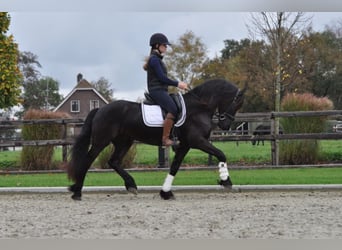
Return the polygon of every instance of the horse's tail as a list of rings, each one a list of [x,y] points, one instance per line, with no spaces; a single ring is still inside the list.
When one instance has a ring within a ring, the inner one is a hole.
[[[84,159],[86,159],[86,155],[88,152],[90,143],[92,127],[92,122],[95,115],[98,110],[99,109],[94,109],[89,112],[83,125],[80,133],[77,137],[73,146],[71,154],[71,159],[69,163],[67,165],[67,171],[69,179],[74,180],[72,181],[77,181],[79,178],[84,172]]]

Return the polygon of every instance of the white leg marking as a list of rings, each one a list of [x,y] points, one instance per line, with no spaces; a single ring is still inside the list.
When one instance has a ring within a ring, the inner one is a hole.
[[[228,168],[227,169],[227,164],[224,162],[219,162],[219,166],[218,164],[219,169],[219,173],[220,179],[224,181],[228,179],[229,175]]]
[[[173,176],[169,174],[168,174],[164,181],[164,183],[162,187],[162,190],[165,192],[167,192],[171,190],[172,183],[174,178],[174,176]]]

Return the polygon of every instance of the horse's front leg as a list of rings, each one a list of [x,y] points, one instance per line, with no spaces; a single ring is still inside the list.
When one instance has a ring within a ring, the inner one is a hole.
[[[215,156],[219,161],[218,168],[219,166],[219,175],[220,179],[218,183],[224,187],[227,188],[231,188],[233,184],[232,183],[231,178],[230,178],[226,160],[227,159],[224,153],[219,149],[214,146],[208,141],[204,139],[202,141],[196,145],[196,149],[197,148],[207,153]]]
[[[171,165],[170,170],[164,181],[160,195],[164,200],[174,199],[174,196],[171,190],[173,181],[175,176],[176,175],[183,160],[185,156],[188,152],[190,148],[185,146],[181,146],[177,147],[173,161]]]

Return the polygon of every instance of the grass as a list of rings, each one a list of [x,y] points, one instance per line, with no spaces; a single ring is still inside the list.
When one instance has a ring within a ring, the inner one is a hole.
[[[233,183],[237,185],[285,184],[342,184],[342,168],[297,168],[293,169],[278,169],[234,170],[229,170]],[[0,175],[0,187],[54,187],[67,186],[71,184],[65,173],[52,173],[48,174],[14,174]],[[174,181],[174,185],[217,185],[218,174],[218,170],[186,170],[179,171]],[[85,186],[124,186],[123,180],[115,172],[97,173],[89,172],[86,177]],[[130,172],[136,181],[138,186],[161,186],[167,173],[166,171],[147,171],[141,172],[134,171]]]
[[[224,152],[230,164],[245,164],[250,163],[254,164],[271,163],[271,148],[270,143],[265,143],[265,146],[252,146],[250,142],[241,142],[237,144],[236,142],[214,142],[213,144]],[[208,154],[196,149],[191,149],[184,159],[182,165],[208,165]],[[138,152],[144,152],[145,158],[136,158],[136,164],[140,164],[144,165],[155,164],[157,161],[157,148],[148,145],[139,145]],[[174,154],[171,151],[170,158],[172,158]],[[151,155],[155,155],[155,157],[151,159]],[[216,162],[215,158],[212,159]]]
[[[293,169],[269,169],[247,170],[229,170],[234,184],[243,185],[278,184],[342,184],[342,168],[297,168]],[[248,142],[219,142],[214,144],[224,152],[227,156],[229,165],[255,165],[270,164],[270,157],[271,147],[269,142],[265,142],[265,146],[253,146]],[[6,174],[0,175],[0,187],[38,187],[61,186],[67,186],[71,184],[65,173],[50,173],[48,174]],[[216,185],[218,177],[218,170],[201,170],[197,171],[191,170],[185,170],[178,173],[173,185]],[[156,167],[158,160],[158,151],[157,147],[143,144],[137,144],[137,155],[134,163],[135,167],[146,166]],[[122,179],[115,173],[98,173],[88,172],[85,182],[85,186],[120,186],[124,185]],[[131,174],[135,179],[138,186],[158,186],[162,184],[166,175],[166,171],[154,171],[142,172],[132,171]],[[342,155],[342,140],[326,140],[321,142],[322,152],[322,158],[324,161],[337,162],[341,163]],[[6,151],[0,153],[0,170],[10,169],[19,165],[18,161],[20,152]],[[184,160],[182,166],[193,165],[207,165],[209,156],[201,151],[192,149],[188,154]],[[54,161],[61,162],[62,151],[58,148],[54,155]],[[170,158],[174,157],[172,152]]]
[[[253,164],[256,165],[271,164],[271,143],[265,140],[265,145],[252,146],[250,142],[215,142],[214,145],[220,149],[226,154],[229,164],[240,165],[249,165]],[[137,144],[137,154],[133,163],[135,167],[146,166],[156,167],[158,160],[158,147],[144,144]],[[322,163],[337,162],[341,162],[342,156],[342,140],[322,140],[320,144],[322,149],[321,151],[320,160]],[[3,169],[18,168],[20,165],[20,151],[4,151],[0,153],[0,170]],[[200,150],[191,149],[185,158],[182,164],[183,166],[190,165],[208,165],[208,155]],[[60,163],[62,160],[62,153],[61,148],[56,148],[54,155],[54,162]],[[97,167],[99,165],[95,160],[93,166]],[[173,156],[173,152],[170,153],[170,160]],[[213,157],[214,164],[216,164],[216,159]]]
[[[214,144],[226,154],[229,163],[236,164],[244,164],[248,163],[257,164],[264,164],[272,162],[270,153],[271,151],[269,142],[265,142],[265,146],[253,146],[248,142],[243,142],[238,144],[235,142],[215,142]],[[144,144],[137,144],[137,154],[133,164],[136,166],[156,166],[158,162],[158,147]],[[20,151],[4,151],[0,153],[0,170],[3,169],[18,168],[20,165]],[[183,165],[208,165],[208,154],[196,149],[191,149],[183,161]],[[61,148],[55,148],[54,159],[55,162],[62,162],[62,152]],[[100,166],[95,160],[93,166]],[[171,150],[170,159],[172,159],[174,154]]]

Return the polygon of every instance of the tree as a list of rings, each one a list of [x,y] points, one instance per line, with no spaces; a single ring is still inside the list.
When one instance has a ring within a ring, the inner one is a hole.
[[[38,85],[42,91],[43,93],[45,89],[44,104],[44,105],[40,107],[44,107],[45,110],[51,110],[58,106],[61,102],[63,100],[63,96],[59,93],[59,82],[51,77],[47,76],[43,77],[44,78],[39,79]]]
[[[306,25],[310,19],[305,19],[303,13],[299,12],[295,13],[277,12],[278,13],[261,12],[259,17],[252,15],[252,21],[255,27],[249,29],[252,35],[256,32],[267,40],[271,47],[272,56],[271,58],[273,72],[269,72],[274,75],[274,110],[280,112],[280,105],[282,86],[282,82],[289,73],[286,70],[284,73],[284,67],[286,60],[286,51],[290,52],[290,47],[296,47],[300,40],[298,35],[302,32],[302,24]],[[279,134],[279,119],[275,119],[275,134]],[[279,151],[279,141],[276,139],[275,145],[276,151]],[[276,159],[276,166],[279,163],[279,159]],[[291,40],[291,44],[287,42]],[[298,65],[296,62],[295,67]],[[276,155],[280,155],[277,152]]]
[[[38,69],[42,67],[38,60],[38,56],[31,52],[23,51],[25,52],[20,52],[19,57],[19,66],[23,76],[22,80],[23,92],[22,96],[23,102],[22,104],[24,109],[23,112],[18,113],[19,116],[30,108],[39,109],[44,101],[38,99],[46,92],[41,89],[37,88],[39,80],[41,75]]]
[[[202,67],[204,63],[208,60],[206,53],[206,48],[200,38],[195,36],[195,35],[192,31],[188,31],[180,37],[176,43],[172,43],[172,50],[166,55],[165,60],[167,67],[169,71],[168,73],[170,77],[184,81],[191,84],[200,76]]]
[[[0,12],[0,108],[9,108],[16,105],[20,102],[20,92],[21,94],[20,83],[21,75],[18,66],[18,47],[14,40],[12,35],[6,37],[6,34],[9,28],[10,20],[10,15],[6,12]]]
[[[230,39],[224,41],[225,46],[224,49],[221,50],[221,57],[224,59],[230,59],[237,56],[241,50],[245,48],[250,46],[251,42],[251,40],[249,39],[243,39],[239,41],[238,41]]]
[[[36,109],[50,110],[52,108],[58,105],[62,99],[62,97],[59,93],[59,82],[51,77],[42,77],[39,68],[42,67],[38,60],[38,56],[30,52],[25,51],[20,53],[19,61],[20,69],[23,75],[22,84],[24,89],[23,96],[23,104],[24,112],[31,108]]]
[[[278,13],[270,12],[261,12],[259,16],[255,15],[252,15],[252,21],[253,27],[248,28],[252,36],[259,35],[266,38],[266,42],[270,45],[272,55],[270,58],[272,66],[270,74],[273,75],[273,82],[268,83],[274,85],[274,111],[280,111],[280,104],[281,94],[283,93],[284,89],[282,85],[285,79],[290,76],[289,71],[285,65],[288,61],[288,55],[291,55],[291,51],[299,45],[300,40],[300,36],[305,26],[311,18],[305,18],[303,13],[299,12],[295,13],[277,12]],[[298,63],[293,64],[287,64],[298,68]],[[296,68],[293,72],[299,72]]]
[[[25,52],[20,52],[19,57],[19,68],[23,75],[22,83],[24,87],[29,83],[33,83],[38,82],[39,79],[41,75],[38,69],[42,67],[38,60],[38,56],[32,53],[33,52],[23,51]]]
[[[338,33],[336,33],[331,29],[329,28],[323,32],[311,32],[307,34],[306,39],[309,40],[311,45],[307,52],[307,57],[311,62],[309,70],[311,70],[311,75],[309,79],[312,83],[312,87],[311,91],[315,96],[329,97],[333,102],[336,109],[342,109],[342,54],[342,37],[339,37]]]
[[[113,89],[111,89],[111,85],[112,85],[108,80],[103,77],[100,77],[99,80],[95,81],[92,81],[91,83],[94,87],[106,100],[110,102],[113,101]]]
[[[269,56],[270,58],[269,46],[263,41],[254,41],[247,39],[243,39],[239,41],[233,40],[224,40],[225,47],[221,50],[222,56],[208,61],[203,67],[201,76],[203,79],[218,78],[224,78],[229,80],[243,88],[244,82],[248,82],[248,87],[250,91],[247,91],[245,101],[243,108],[243,112],[260,112],[271,111],[273,107],[270,96],[273,89],[270,89],[268,84],[269,80],[270,63]]]
[[[59,93],[59,85],[58,81],[50,77],[44,77],[35,82],[27,82],[24,94],[24,99],[23,106],[25,111],[31,108],[35,109],[46,110],[50,110],[58,105],[62,101],[62,97]]]
[[[245,112],[260,112],[271,111],[273,106],[272,103],[272,91],[268,83],[271,81],[269,72],[271,67],[270,60],[270,47],[263,41],[249,41],[245,39],[239,42],[237,46],[233,46],[239,48],[233,53],[234,57],[226,60],[229,65],[235,65],[229,68],[230,74],[235,81],[240,82],[248,82],[250,91],[247,91],[245,100],[244,109]],[[226,47],[225,50],[232,50]],[[227,42],[226,45],[230,45]]]

